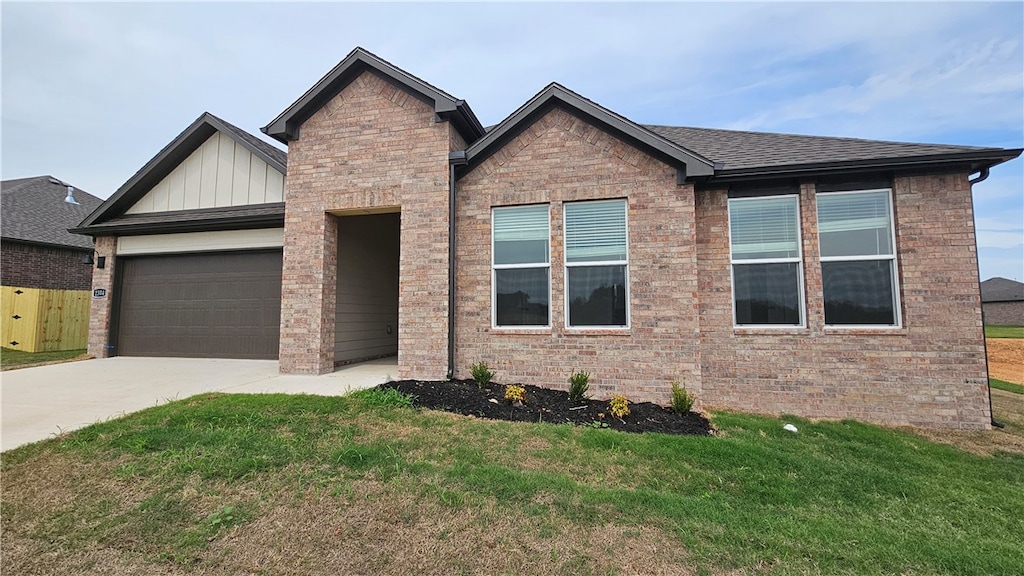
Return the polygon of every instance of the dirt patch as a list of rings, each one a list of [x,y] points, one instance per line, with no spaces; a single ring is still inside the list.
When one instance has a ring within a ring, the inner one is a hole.
[[[1018,338],[987,338],[986,343],[990,377],[1012,383],[1024,385],[1024,339]]]
[[[570,423],[577,425],[604,427],[627,432],[652,432],[672,434],[708,436],[714,433],[709,421],[701,414],[690,412],[680,415],[665,407],[648,402],[629,404],[630,413],[621,420],[610,415],[608,401],[588,400],[570,403],[567,392],[526,385],[526,398],[522,407],[513,406],[504,397],[506,385],[492,383],[482,389],[472,380],[432,381],[405,380],[382,384],[380,388],[391,388],[413,396],[415,406],[489,419],[522,422]]]
[[[1006,426],[1002,429],[994,428],[989,431],[966,431],[939,429],[903,428],[932,442],[951,445],[966,451],[982,455],[991,455],[998,451],[1020,454],[1024,455],[1024,396],[992,388],[992,399],[994,418]]]
[[[270,507],[253,522],[234,528],[230,534],[212,544],[203,563],[210,572],[241,574],[266,573],[285,575],[328,574],[374,575],[425,574],[535,574],[540,575],[629,574],[691,575],[684,550],[675,539],[655,527],[603,525],[582,528],[553,513],[528,515],[517,509],[500,507],[491,500],[463,508],[451,508],[434,499],[415,496],[399,486],[357,481],[346,495],[337,497],[310,497]]]

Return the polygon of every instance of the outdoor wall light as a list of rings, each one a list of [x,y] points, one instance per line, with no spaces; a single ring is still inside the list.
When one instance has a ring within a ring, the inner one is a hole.
[[[90,252],[83,256],[82,261],[83,264],[92,265],[95,261],[96,268],[101,269],[105,268],[105,264],[106,256],[98,256],[94,258],[94,253]]]

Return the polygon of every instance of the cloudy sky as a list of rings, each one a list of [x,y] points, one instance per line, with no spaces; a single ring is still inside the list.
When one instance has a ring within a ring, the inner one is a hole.
[[[1024,146],[1024,3],[793,4],[771,3],[717,4],[439,4],[253,3],[197,4],[2,3],[2,179],[51,174],[105,199],[205,110],[256,133],[358,45],[468,102],[485,125],[496,123],[554,80],[635,121],[646,123],[1016,148]],[[982,278],[1002,276],[1024,281],[1024,160],[998,166],[987,181],[974,187]]]

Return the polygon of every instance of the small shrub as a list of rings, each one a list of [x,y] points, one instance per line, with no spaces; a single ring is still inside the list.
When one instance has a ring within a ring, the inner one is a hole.
[[[518,385],[510,385],[506,387],[504,394],[504,398],[512,402],[523,402],[525,399],[525,387]]]
[[[695,397],[676,381],[672,383],[672,408],[675,413],[682,415],[690,411],[695,401]]]
[[[477,382],[478,387],[482,388],[488,385],[491,381],[495,374],[493,371],[491,371],[486,363],[481,361],[471,366],[471,372],[473,379]]]
[[[383,408],[413,408],[413,395],[405,394],[393,388],[376,388],[361,390],[352,394],[352,397],[361,399],[369,406]]]
[[[628,399],[623,395],[617,394],[612,396],[609,402],[609,412],[615,417],[621,420],[630,413],[629,404]]]
[[[569,378],[569,400],[573,402],[580,402],[589,397],[588,395],[589,389],[589,382],[590,374],[587,372],[579,371],[573,373]]]

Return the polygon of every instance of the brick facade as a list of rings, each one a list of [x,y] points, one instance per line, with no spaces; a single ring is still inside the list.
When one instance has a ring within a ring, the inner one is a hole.
[[[401,210],[401,239],[399,309],[399,373],[402,377],[443,378],[447,369],[449,148],[459,142],[448,122],[438,122],[431,107],[373,72],[364,72],[302,124],[300,138],[289,145],[282,296],[282,321],[280,359],[282,372],[319,374],[333,370],[337,260],[337,226],[344,226],[344,213],[358,214],[370,210]]]
[[[1010,301],[1008,302],[989,302],[983,303],[983,311],[984,321],[986,325],[1004,326],[1024,326],[1024,301]]]
[[[63,248],[36,245],[4,240],[2,246],[0,272],[0,283],[6,286],[29,288],[64,290],[88,290],[91,285],[91,267],[81,261],[89,254],[89,250]]]
[[[88,353],[98,358],[105,358],[112,355],[113,350],[107,347],[110,342],[112,303],[116,296],[114,288],[114,274],[117,267],[116,248],[118,238],[111,236],[97,236],[95,240],[96,257],[105,257],[105,263],[104,268],[94,268],[92,276],[92,289],[105,289],[107,293],[104,298],[92,298],[91,303],[89,325]]]
[[[800,194],[807,326],[799,329],[733,329],[728,235],[727,192],[723,190],[697,193],[697,222],[703,400],[709,405],[772,413],[790,413],[823,418],[851,418],[880,423],[985,429],[990,423],[980,301],[970,188],[966,174],[897,178],[894,183],[896,230],[903,328],[873,330],[825,328],[813,183],[802,185]]]
[[[672,380],[678,380],[699,393],[700,377],[693,186],[676,184],[675,170],[558,108],[548,113],[458,182],[457,210],[456,375],[467,378],[470,364],[483,360],[496,370],[498,380],[565,388],[572,370],[586,370],[592,374],[591,387],[601,398],[618,391],[636,400],[668,401]],[[628,198],[629,284],[631,317],[630,328],[594,330],[566,328],[564,254],[562,227],[564,201]],[[551,211],[551,329],[491,328],[491,207],[549,202]]]

